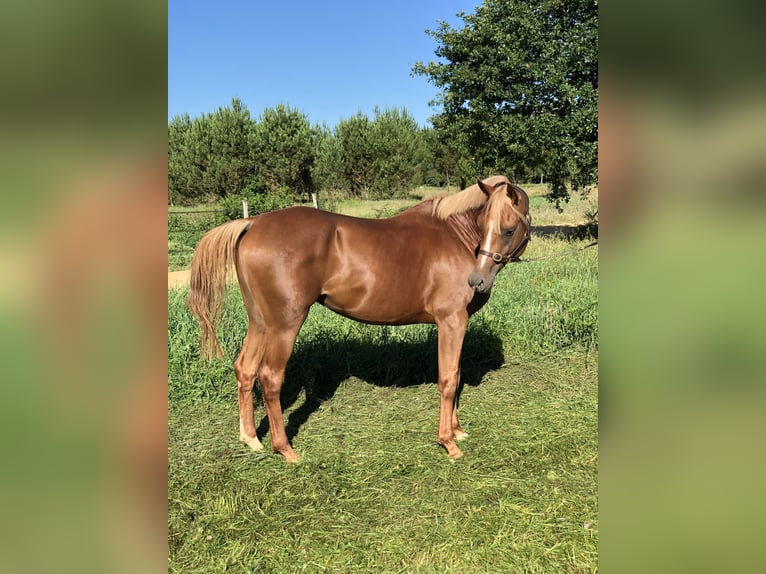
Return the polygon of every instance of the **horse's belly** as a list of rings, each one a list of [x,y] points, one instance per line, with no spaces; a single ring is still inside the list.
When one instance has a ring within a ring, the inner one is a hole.
[[[318,302],[326,307],[343,316],[365,323],[399,325],[417,323],[433,323],[433,317],[425,309],[423,304],[419,302],[417,298],[382,292],[375,292],[362,288],[357,289],[348,286],[340,292],[325,291],[319,298]]]

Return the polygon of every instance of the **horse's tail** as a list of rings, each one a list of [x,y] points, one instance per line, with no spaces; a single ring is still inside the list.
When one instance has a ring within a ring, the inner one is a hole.
[[[228,273],[235,262],[238,241],[242,234],[250,227],[251,221],[246,219],[238,219],[223,224],[207,232],[200,241],[193,256],[190,273],[190,289],[188,304],[191,311],[199,319],[201,330],[201,349],[200,354],[210,360],[215,356],[224,357],[216,333],[216,325],[219,317],[225,290]]]

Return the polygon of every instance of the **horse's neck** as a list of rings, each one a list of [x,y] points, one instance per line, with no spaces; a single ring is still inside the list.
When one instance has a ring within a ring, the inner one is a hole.
[[[452,215],[447,220],[448,225],[470,252],[474,252],[481,241],[482,237],[477,221],[478,214],[481,210],[470,210],[466,212]]]
[[[469,210],[465,212],[451,215],[443,223],[452,231],[471,253],[475,252],[481,241],[481,231],[476,220],[482,209],[478,208]],[[428,219],[433,219],[432,210],[432,201],[425,201],[395,216],[397,218],[412,218],[413,221],[419,218]]]

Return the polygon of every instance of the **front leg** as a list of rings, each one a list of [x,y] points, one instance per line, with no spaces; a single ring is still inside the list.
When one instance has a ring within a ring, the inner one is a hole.
[[[459,363],[468,318],[467,312],[461,311],[437,321],[438,337],[438,360],[440,403],[440,412],[438,434],[438,441],[447,451],[449,457],[458,458],[464,455],[455,444],[456,436],[465,434],[457,423],[456,400],[460,372]]]
[[[461,427],[459,422],[457,413],[458,407],[458,397],[457,394],[453,403],[452,420],[452,426],[454,438],[457,441],[461,441],[469,436],[467,432]],[[460,371],[458,371],[458,390],[460,387]]]

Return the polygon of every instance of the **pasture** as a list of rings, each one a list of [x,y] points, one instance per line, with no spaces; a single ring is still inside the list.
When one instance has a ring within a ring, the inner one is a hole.
[[[217,205],[186,208],[174,206],[168,208],[168,271],[174,271],[188,268],[195,248],[197,244],[206,231],[222,223],[226,220]]]
[[[264,436],[265,452],[254,453],[238,441],[236,387],[232,364],[246,331],[246,316],[235,285],[230,289],[219,334],[227,359],[209,363],[199,358],[199,330],[185,305],[186,289],[169,291],[169,455],[169,572],[593,572],[597,570],[597,388],[598,336],[597,249],[590,249],[556,259],[508,266],[498,277],[490,302],[470,321],[463,352],[460,415],[470,438],[459,444],[466,457],[451,461],[436,441],[439,402],[436,381],[436,335],[434,326],[380,327],[354,323],[315,305],[301,332],[288,367],[282,398],[288,435],[303,461],[292,465],[270,452],[269,435]],[[533,224],[547,226],[581,223],[593,200],[575,199],[559,214],[526,186],[532,197]],[[588,242],[533,234],[525,257],[543,256],[584,245]],[[261,435],[268,428],[261,399],[256,397],[256,420]],[[371,216],[382,206],[366,206]]]

